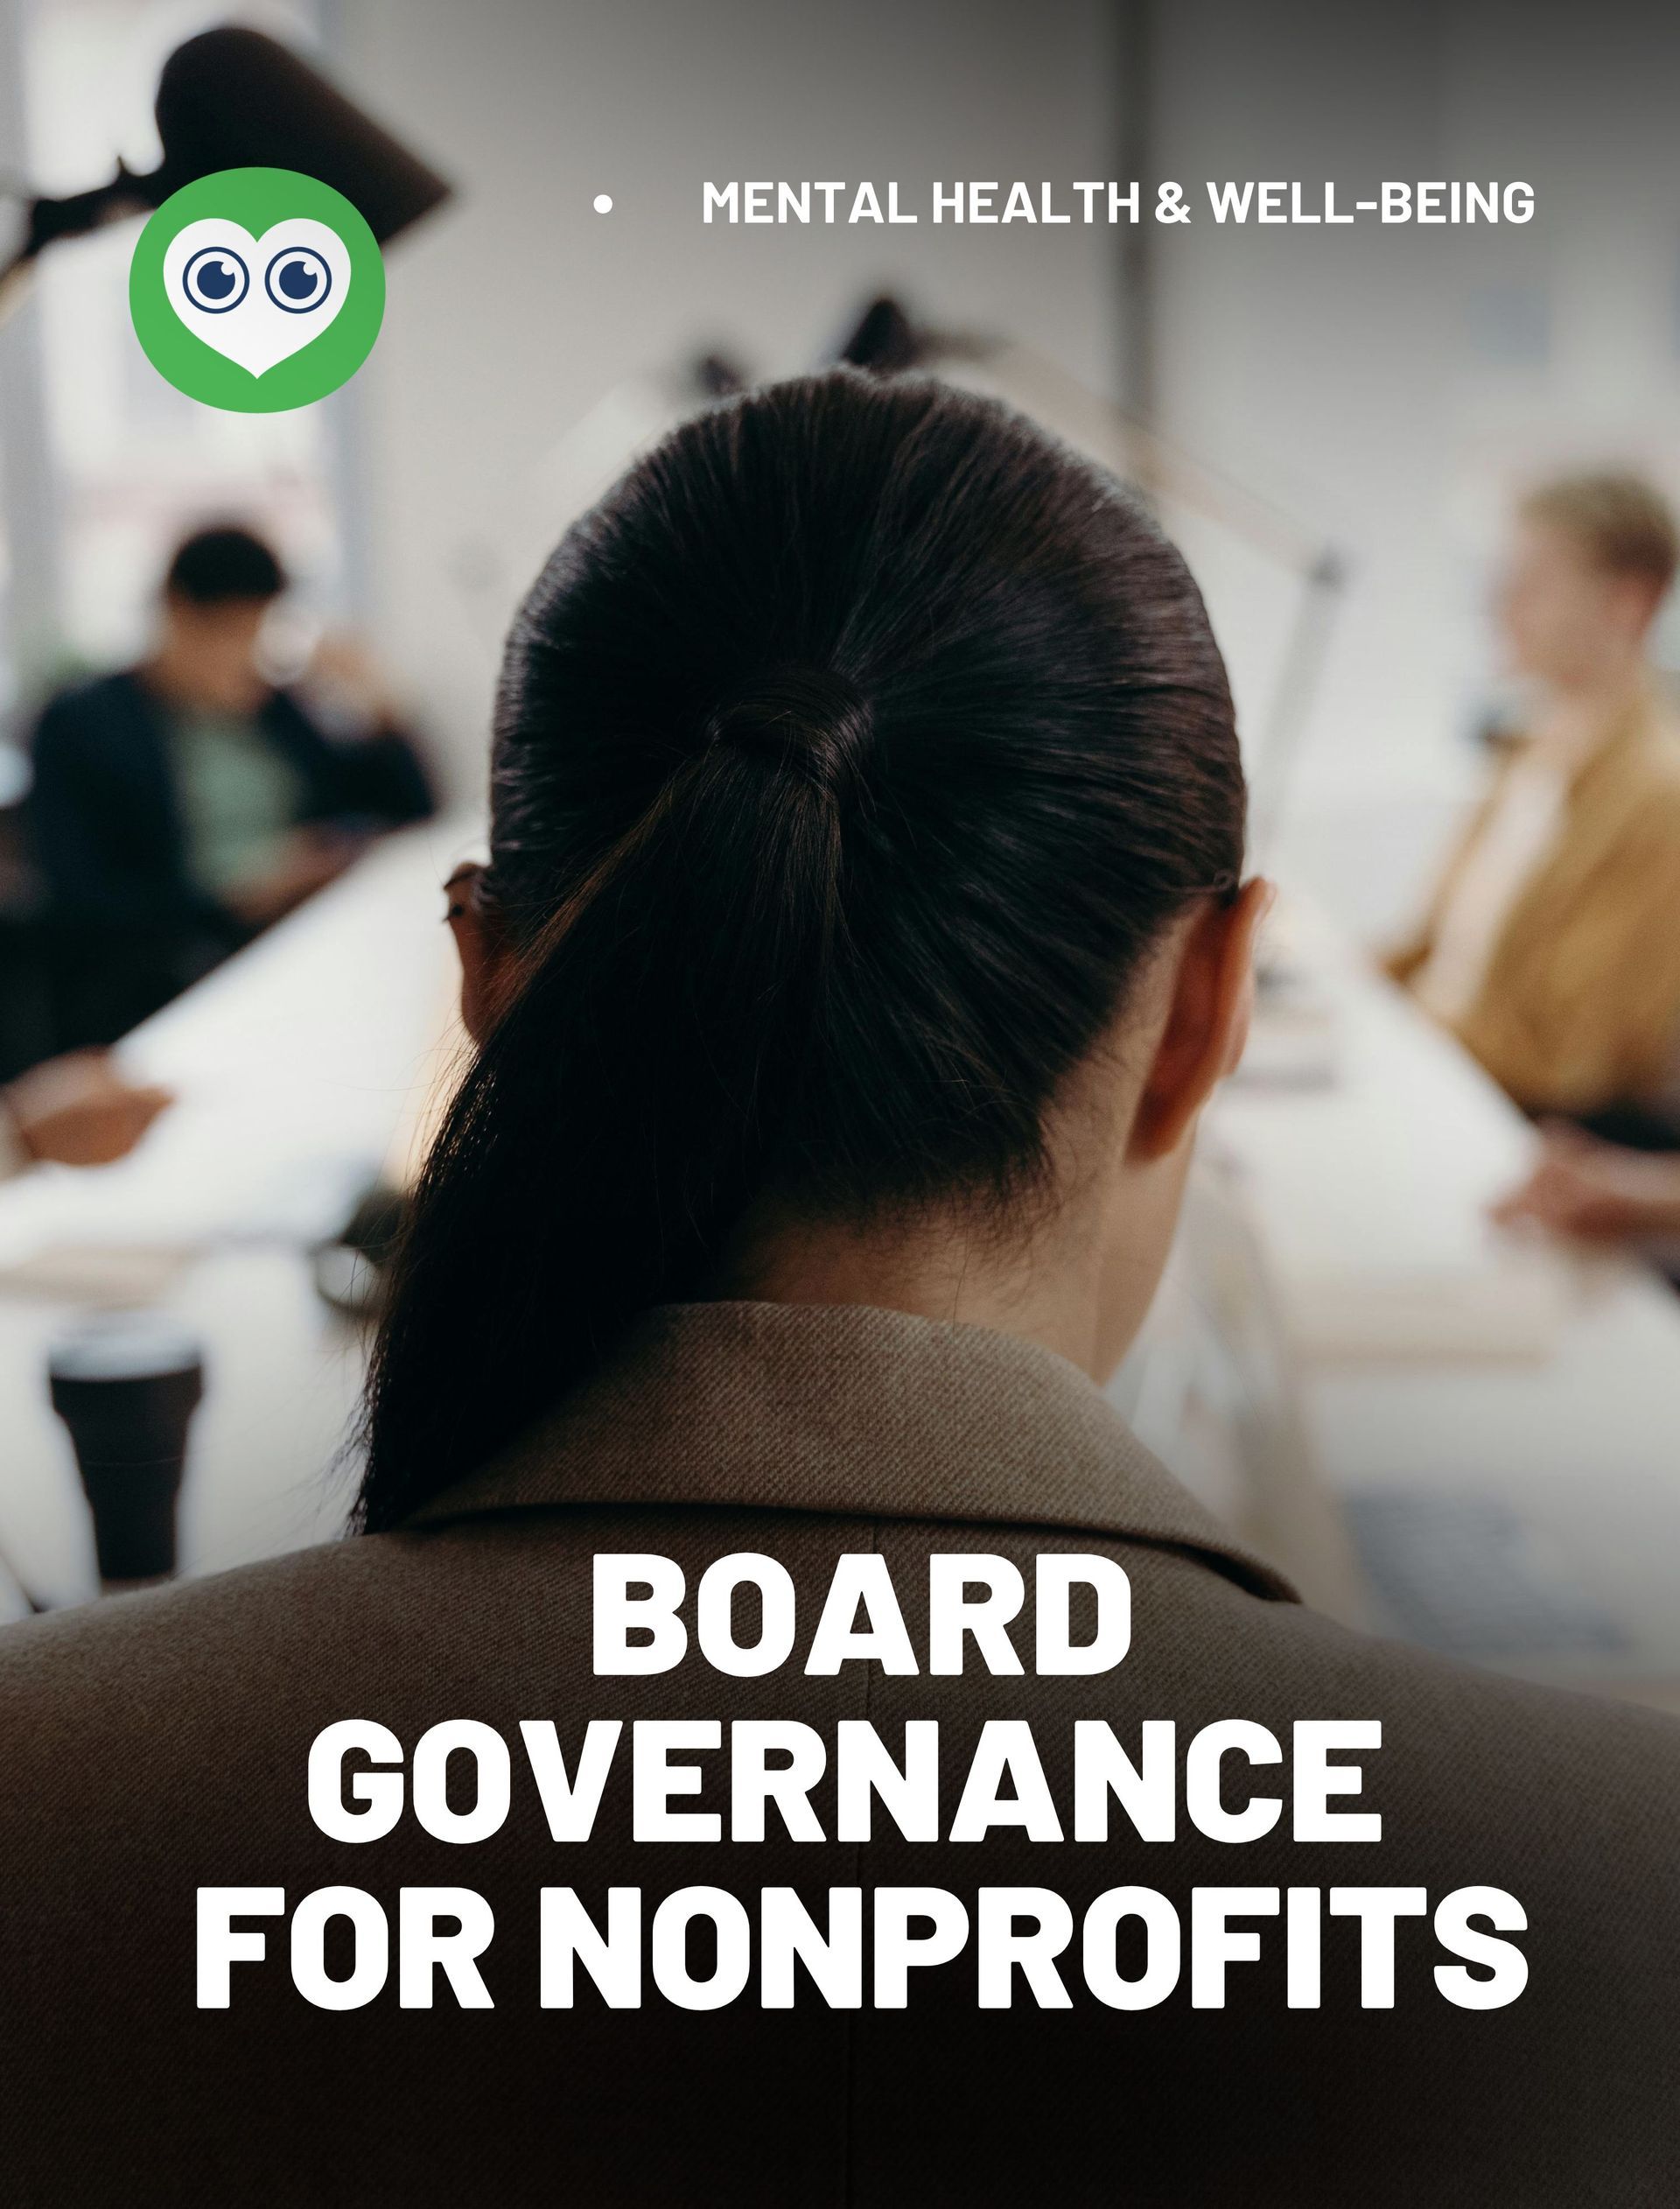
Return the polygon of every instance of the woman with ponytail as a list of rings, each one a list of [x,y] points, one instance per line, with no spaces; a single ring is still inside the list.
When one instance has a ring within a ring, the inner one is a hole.
[[[1225,676],[1194,587],[1178,557],[1118,487],[997,408],[928,383],[842,375],[777,388],[698,417],[641,464],[563,543],[514,623],[498,702],[491,866],[452,886],[478,1054],[424,1176],[375,1371],[360,1525],[389,1528],[590,1379],[641,1315],[675,1302],[758,1295],[796,1269],[808,1300],[878,1248],[898,1285],[882,1301],[941,1319],[988,1318],[1039,1242],[1086,1245],[1074,1349],[1121,1350],[1094,1231],[1108,1188],[1060,1133],[1077,1094],[1086,1135],[1105,1142],[1127,1082],[1096,1068],[1160,1021],[1163,990],[1140,996],[1152,954],[1186,947],[1207,1004],[1193,1077],[1172,1093],[1154,1151],[1175,1183],[1180,1138],[1238,1035],[1257,887],[1239,896],[1244,793]],[[1166,1239],[1130,1231],[1120,1262],[1131,1325]]]
[[[474,1053],[420,1181],[373,1369],[354,1538],[294,1558],[1,1636],[0,2039],[8,2199],[653,2205],[1574,2202],[1670,2198],[1674,1729],[1470,1673],[1322,1621],[1134,1441],[1104,1392],[1150,1301],[1174,1226],[1200,1107],[1241,1050],[1264,884],[1242,882],[1243,788],[1226,677],[1194,583],[1151,519],[1116,484],[998,407],[928,382],[839,373],[745,396],[681,427],[567,535],[514,624],[495,712],[490,860],[448,886]]]

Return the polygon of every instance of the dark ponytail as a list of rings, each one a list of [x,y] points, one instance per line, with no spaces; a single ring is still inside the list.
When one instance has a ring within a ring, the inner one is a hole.
[[[808,1215],[864,1216],[968,1196],[1006,1204],[1037,1176],[1048,1098],[1105,1029],[1144,950],[1187,898],[1234,881],[1241,863],[1242,792],[1228,690],[1200,600],[1179,558],[1117,486],[1001,409],[922,381],[878,382],[848,371],[752,394],[680,429],[566,537],[514,626],[499,697],[487,900],[517,950],[519,980],[460,1088],[421,1180],[373,1375],[360,1525],[387,1528],[494,1452],[598,1367],[639,1312],[707,1293],[746,1206],[768,1195]]]

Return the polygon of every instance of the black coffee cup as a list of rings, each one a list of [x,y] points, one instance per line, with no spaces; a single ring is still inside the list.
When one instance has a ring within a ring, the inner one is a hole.
[[[203,1364],[199,1343],[184,1329],[156,1314],[122,1314],[94,1321],[60,1340],[49,1356],[52,1405],[70,1432],[92,1515],[100,1578],[108,1588],[165,1578],[177,1569],[177,1509],[192,1416],[203,1394]]]

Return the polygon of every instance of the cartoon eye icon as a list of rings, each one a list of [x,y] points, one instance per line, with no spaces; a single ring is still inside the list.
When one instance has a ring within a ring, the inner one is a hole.
[[[241,304],[249,288],[249,274],[242,257],[229,249],[212,246],[193,253],[182,275],[182,285],[190,304],[207,313],[227,312]]]
[[[297,247],[284,250],[270,261],[264,276],[265,289],[271,302],[289,313],[304,313],[322,305],[332,288],[332,272],[323,256],[310,247]]]

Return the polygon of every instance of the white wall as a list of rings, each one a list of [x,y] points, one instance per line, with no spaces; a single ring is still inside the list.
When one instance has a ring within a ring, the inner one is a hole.
[[[1383,179],[1524,178],[1536,186],[1539,214],[1526,229],[1218,229],[1208,220],[1159,235],[1159,395],[1171,430],[1346,545],[1354,575],[1290,808],[1290,859],[1357,925],[1380,930],[1404,910],[1479,763],[1464,733],[1494,675],[1480,607],[1488,562],[1511,489],[1563,461],[1635,461],[1680,493],[1680,165],[1675,17],[1634,0],[1601,0],[1591,9],[1480,0],[1386,10],[1285,0],[1258,10],[1221,0],[1180,0],[1161,8],[1157,123],[1161,170],[1170,176],[1339,179],[1345,204]]]
[[[1111,11],[1103,0],[852,0],[845,7],[749,0],[344,0],[338,25],[346,82],[459,185],[459,200],[392,251],[387,322],[358,397],[373,448],[373,567],[380,635],[471,782],[480,762],[496,640],[530,573],[534,544],[569,518],[560,511],[529,529],[544,454],[618,380],[718,345],[761,373],[798,371],[821,359],[875,286],[892,285],[930,320],[1035,335],[1079,374],[1106,382],[1114,344],[1116,245],[1108,228],[976,230],[704,228],[698,214],[703,179],[900,179],[916,207],[934,178],[1105,178],[1114,173]],[[608,217],[592,212],[598,191],[616,201]]]

